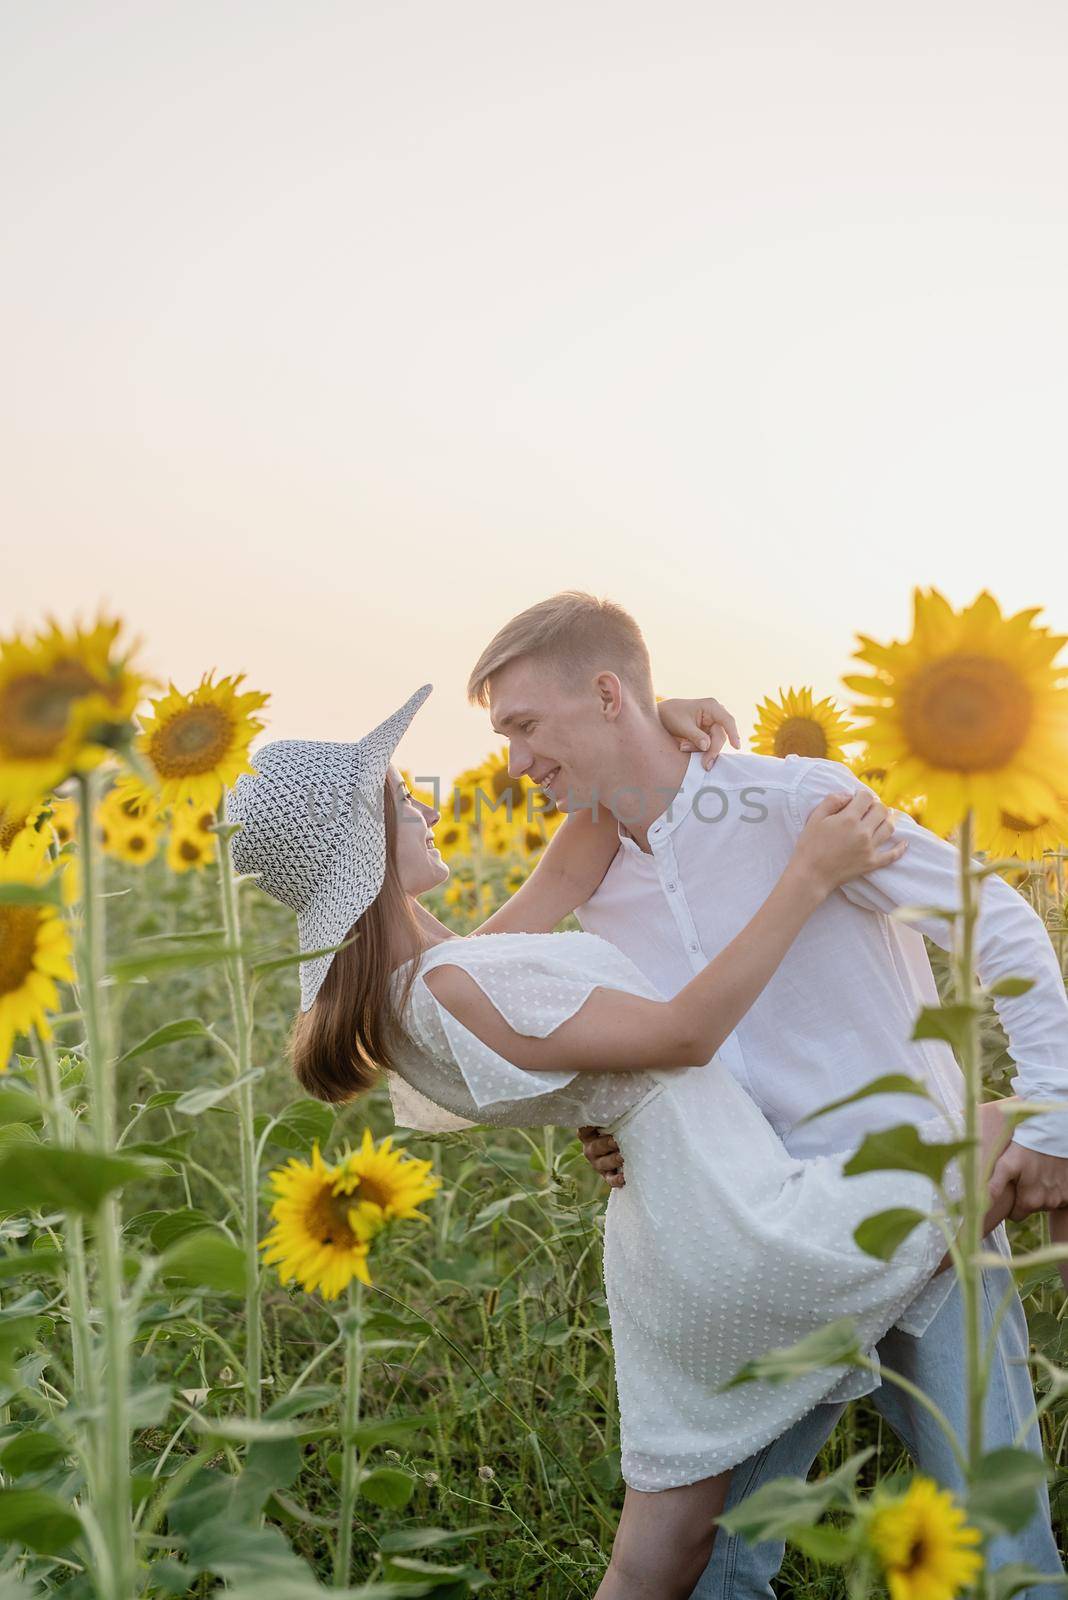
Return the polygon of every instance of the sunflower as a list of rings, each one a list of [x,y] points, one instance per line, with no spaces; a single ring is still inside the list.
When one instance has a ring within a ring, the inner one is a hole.
[[[122,772],[108,791],[108,802],[129,822],[147,818],[158,819],[160,814],[160,799],[158,793],[132,773]]]
[[[50,820],[56,845],[61,849],[75,839],[77,824],[77,803],[73,798],[53,796],[48,801]]]
[[[217,857],[217,844],[213,826],[217,819],[212,808],[196,807],[186,802],[172,808],[171,827],[167,845],[166,860],[169,868],[176,873],[183,873],[192,869],[201,870],[211,864]]]
[[[151,792],[129,775],[124,775],[107,790],[98,803],[95,816],[100,844],[107,855],[135,864],[145,864],[156,856],[162,831],[160,811]]]
[[[35,1028],[46,1038],[51,1036],[46,1013],[59,1009],[58,981],[74,982],[70,934],[58,908],[49,904],[0,903],[0,1071],[6,1071],[16,1035]],[[0,854],[0,883],[45,886],[56,870],[49,857],[47,832],[24,828],[16,835],[7,851]]]
[[[368,1243],[387,1223],[397,1220],[430,1220],[416,1208],[436,1193],[443,1181],[432,1173],[432,1161],[409,1157],[402,1147],[392,1148],[393,1135],[387,1135],[377,1146],[368,1127],[364,1127],[360,1149],[346,1152],[337,1163],[334,1195],[351,1197],[350,1224],[356,1233]]]
[[[886,803],[886,784],[887,772],[885,768],[870,765],[864,757],[857,757],[847,762],[851,771],[881,799]],[[917,822],[923,824],[924,796],[900,796],[893,802],[894,808],[900,810]]]
[[[492,820],[501,817],[521,818],[525,813],[527,791],[534,787],[526,777],[514,778],[508,772],[508,749],[506,745],[496,752],[489,754],[476,773],[476,784],[480,797],[474,821],[484,827]]]
[[[433,834],[435,842],[443,858],[447,859],[458,854],[469,855],[472,847],[470,829],[467,823],[445,817],[434,827]]]
[[[248,759],[248,745],[265,724],[251,713],[265,705],[270,696],[257,692],[236,693],[245,676],[225,677],[215,684],[212,673],[203,676],[199,687],[184,695],[171,682],[166,696],[151,702],[152,715],[144,721],[136,744],[159,778],[161,804],[187,801],[200,806],[216,807],[225,787],[232,785],[241,774],[256,774]]]
[[[966,1524],[964,1513],[949,1491],[942,1489],[930,1479],[915,1478],[904,1495],[896,1498],[874,1497],[867,1525],[867,1540],[882,1565],[891,1600],[950,1600],[973,1582],[982,1567],[980,1531]]]
[[[514,866],[508,870],[505,882],[505,886],[509,894],[514,893],[523,885],[528,875],[524,867],[520,866]]]
[[[794,755],[842,760],[841,747],[856,735],[830,696],[816,702],[811,688],[789,689],[784,693],[780,686],[778,702],[767,697],[757,709],[758,717],[754,727],[752,748],[755,753],[780,757]]]
[[[455,779],[450,792],[442,797],[441,812],[443,819],[470,824],[475,820],[476,797],[481,775],[481,768],[468,768]]]
[[[317,1141],[313,1146],[311,1164],[295,1157],[268,1176],[277,1197],[269,1212],[277,1225],[260,1244],[266,1265],[276,1264],[283,1282],[294,1277],[308,1293],[318,1288],[325,1299],[337,1299],[355,1276],[369,1285],[368,1257],[372,1238],[391,1220],[409,1217],[429,1220],[414,1207],[435,1192],[441,1180],[427,1177],[431,1163],[412,1160],[401,1149],[391,1150],[391,1135],[376,1148],[367,1128],[360,1151],[346,1154],[336,1166],[324,1164]]]
[[[136,865],[145,865],[155,857],[158,851],[161,830],[148,823],[136,823],[131,826],[106,835],[105,851],[117,859]]]
[[[0,800],[14,810],[26,810],[71,773],[89,770],[98,764],[119,741],[150,681],[130,665],[130,650],[119,656],[113,652],[121,621],[100,617],[91,628],[76,627],[65,633],[51,617],[47,629],[27,638],[19,634],[0,641]]]
[[[1000,812],[997,825],[980,833],[977,846],[991,858],[1014,857],[1022,861],[1040,861],[1046,851],[1054,851],[1065,848],[1068,841],[1068,801],[1062,800],[1050,812],[1031,821],[1004,810]]]
[[[25,829],[33,826],[40,813],[40,806],[27,811],[20,807],[13,809],[0,803],[0,852],[8,851],[17,836]]]
[[[857,709],[866,715],[867,760],[888,770],[886,798],[890,804],[900,794],[924,793],[927,825],[946,834],[973,808],[980,831],[994,829],[1002,809],[1024,818],[1050,814],[1068,762],[1068,688],[1063,687],[1064,671],[1053,663],[1066,639],[1033,624],[1039,607],[1003,617],[997,601],[985,590],[960,614],[935,590],[914,590],[914,631],[910,640],[883,646],[862,634],[855,656],[874,668],[874,676],[853,675],[842,679],[849,687],[869,697],[872,703]]]
[[[172,829],[168,839],[165,859],[170,870],[179,874],[193,869],[202,870],[211,865],[216,857],[216,848],[213,840],[193,830],[183,829]]]

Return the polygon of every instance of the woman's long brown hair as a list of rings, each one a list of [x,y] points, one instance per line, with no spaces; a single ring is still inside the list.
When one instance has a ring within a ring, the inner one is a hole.
[[[307,1095],[332,1103],[346,1102],[374,1086],[383,1070],[391,1068],[406,1037],[401,1020],[416,970],[414,961],[398,996],[393,996],[390,963],[395,946],[390,934],[412,932],[413,950],[424,941],[412,901],[401,885],[395,860],[397,826],[392,785],[386,780],[384,798],[386,865],[382,887],[376,898],[348,932],[355,940],[336,952],[310,1011],[297,1013],[287,1044],[294,1073]]]

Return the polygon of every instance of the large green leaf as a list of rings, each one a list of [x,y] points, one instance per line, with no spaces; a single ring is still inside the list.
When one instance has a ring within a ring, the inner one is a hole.
[[[79,1518],[69,1505],[41,1489],[22,1489],[0,1488],[0,1544],[7,1540],[22,1544],[39,1553],[53,1555],[67,1549],[81,1536],[82,1526]]]
[[[43,884],[30,884],[11,881],[0,884],[0,904],[53,906],[62,910],[62,890],[61,881],[57,878],[53,878]]]
[[[198,1413],[192,1419],[192,1424],[198,1431],[225,1440],[250,1443],[271,1442],[296,1438],[308,1431],[308,1427],[298,1419],[284,1420],[270,1420],[244,1416],[214,1417]]]
[[[853,1237],[859,1248],[869,1255],[884,1261],[889,1261],[903,1242],[919,1224],[926,1220],[926,1214],[909,1208],[892,1208],[868,1217],[854,1230]]]
[[[199,1018],[182,1018],[163,1025],[155,1030],[130,1049],[120,1058],[120,1062],[126,1062],[172,1042],[194,1037],[210,1037],[209,1031]]]
[[[160,1272],[164,1278],[192,1288],[204,1288],[222,1293],[244,1294],[246,1285],[245,1257],[242,1248],[217,1229],[208,1228],[187,1234],[166,1250],[161,1260]]]
[[[17,1124],[27,1124],[38,1127],[43,1123],[43,1113],[35,1096],[27,1090],[21,1089],[12,1086],[0,1089],[0,1125]]]
[[[1034,986],[1034,980],[1023,977],[1015,977],[1009,976],[996,981],[987,988],[987,993],[996,998],[1007,997],[1018,997],[1030,991]]]
[[[990,1600],[1010,1600],[1022,1591],[1041,1586],[1055,1586],[1063,1593],[1068,1581],[1063,1575],[1043,1573],[1025,1563],[1011,1563],[986,1576],[987,1594]]]
[[[326,955],[335,953],[353,943],[361,934],[354,934],[339,944],[307,951],[296,951],[279,957],[257,962],[251,966],[250,971],[254,979],[259,979],[275,971],[313,960]]]
[[[422,1580],[423,1588],[410,1590],[410,1594],[431,1594],[440,1589],[446,1600],[460,1600],[461,1596],[476,1592],[494,1581],[489,1574],[470,1564],[450,1566],[428,1563],[412,1557],[389,1557],[384,1564],[384,1577],[388,1580],[401,1579]],[[377,1600],[373,1594],[368,1600]]]
[[[722,1392],[743,1383],[762,1379],[774,1383],[787,1381],[815,1370],[845,1364],[852,1364],[860,1354],[854,1322],[851,1318],[840,1318],[812,1332],[792,1346],[769,1351],[753,1359],[715,1392]]]
[[[1046,1480],[1046,1469],[1042,1459],[1029,1451],[1006,1446],[985,1454],[972,1476],[967,1504],[969,1519],[994,1532],[1018,1533],[1028,1524],[1037,1509],[1037,1490]]]
[[[923,1083],[904,1074],[886,1074],[872,1081],[853,1093],[825,1105],[801,1118],[795,1126],[800,1126],[846,1106],[874,1095],[889,1093],[911,1094],[931,1100],[931,1095]]]
[[[4,1473],[16,1477],[26,1473],[44,1470],[70,1454],[69,1448],[55,1435],[36,1430],[29,1429],[16,1436],[0,1452],[0,1464]]]
[[[339,1402],[341,1392],[332,1384],[298,1389],[282,1396],[271,1404],[264,1413],[264,1419],[270,1421],[283,1421]]]
[[[109,974],[116,983],[127,983],[138,979],[216,963],[243,954],[243,947],[230,945],[223,942],[210,941],[202,943],[190,943],[178,950],[155,953],[138,952],[113,959]]]
[[[0,1281],[14,1277],[26,1272],[40,1272],[56,1278],[62,1278],[64,1258],[63,1253],[48,1245],[44,1248],[31,1249],[0,1259]]]
[[[940,1181],[946,1167],[953,1158],[969,1147],[969,1141],[964,1140],[941,1143],[924,1143],[914,1125],[902,1124],[869,1134],[854,1154],[842,1167],[843,1173],[848,1176],[883,1170],[895,1170],[921,1173],[936,1182]]]
[[[407,1527],[391,1530],[381,1535],[378,1542],[382,1553],[399,1554],[419,1549],[443,1548],[455,1544],[496,1527],[496,1523],[484,1522],[457,1529],[443,1529],[432,1527]]]
[[[860,1468],[874,1455],[874,1447],[868,1447],[850,1458],[832,1474],[810,1483],[793,1476],[774,1479],[746,1497],[740,1504],[716,1519],[720,1526],[752,1543],[788,1537],[792,1530],[813,1525],[830,1507],[847,1505]]]
[[[161,1254],[183,1237],[215,1226],[214,1220],[209,1213],[195,1207],[183,1207],[169,1213],[161,1213],[150,1229],[150,1238],[153,1249]]]
[[[912,1040],[941,1040],[947,1042],[959,1051],[962,1047],[969,1021],[981,1015],[981,1008],[966,1002],[959,1002],[947,1005],[922,1008],[917,1016],[911,1036]]]
[[[280,1114],[269,1136],[269,1142],[284,1149],[304,1153],[309,1152],[316,1141],[324,1149],[332,1136],[337,1113],[327,1103],[309,1098],[303,1098],[290,1103]],[[257,1117],[257,1137],[261,1134],[269,1119]]]
[[[55,1209],[84,1214],[92,1213],[106,1196],[139,1179],[159,1177],[160,1163],[141,1157],[121,1156],[81,1149],[17,1145],[4,1150],[0,1156],[0,1211],[19,1211],[29,1209]]]
[[[394,1467],[380,1466],[362,1474],[359,1483],[359,1495],[383,1509],[401,1510],[408,1504],[414,1493],[417,1481],[412,1473]]]
[[[197,1115],[221,1103],[243,1084],[254,1082],[263,1077],[265,1069],[257,1067],[221,1085],[207,1085],[186,1091],[173,1102],[175,1111],[190,1115]]]
[[[34,1129],[25,1123],[10,1122],[0,1126],[0,1153],[8,1147],[18,1145],[27,1146],[35,1146],[41,1143]]]
[[[411,1442],[412,1437],[428,1425],[429,1419],[423,1412],[369,1420],[358,1423],[351,1435],[352,1442],[361,1449],[366,1450],[381,1444],[405,1446]]]

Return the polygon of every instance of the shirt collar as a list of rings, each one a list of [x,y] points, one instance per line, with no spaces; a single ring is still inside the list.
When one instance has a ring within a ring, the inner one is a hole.
[[[694,795],[701,789],[704,780],[709,777],[702,765],[703,752],[696,751],[691,754],[677,793],[657,818],[649,825],[648,834],[651,845],[674,831],[683,818],[690,811]],[[618,836],[622,844],[642,854],[647,854],[633,838],[622,821],[617,821]]]

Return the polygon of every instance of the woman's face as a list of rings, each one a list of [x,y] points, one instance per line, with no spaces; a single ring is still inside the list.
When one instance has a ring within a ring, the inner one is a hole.
[[[446,880],[450,876],[449,868],[434,844],[431,829],[441,816],[437,810],[415,799],[396,770],[391,765],[386,781],[394,798],[397,827],[395,844],[396,864],[402,887],[408,894],[416,896]]]

